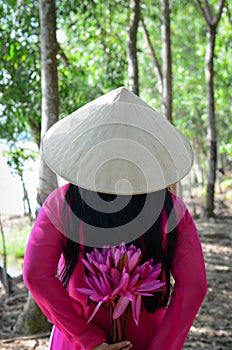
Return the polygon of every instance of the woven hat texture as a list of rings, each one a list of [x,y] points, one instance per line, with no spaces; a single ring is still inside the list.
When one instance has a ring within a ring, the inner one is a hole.
[[[100,192],[125,195],[155,192],[179,181],[190,171],[193,161],[193,153],[189,142],[173,125],[140,98],[125,88],[120,87],[90,102],[56,123],[46,133],[42,143],[42,151],[43,157],[49,167],[57,174],[69,182],[89,190]]]

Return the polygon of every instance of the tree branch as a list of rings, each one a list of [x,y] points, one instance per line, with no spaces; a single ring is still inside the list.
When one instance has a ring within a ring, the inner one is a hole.
[[[232,15],[230,11],[228,3],[226,3],[226,7],[228,15],[228,18],[231,25],[232,27]]]
[[[10,343],[15,341],[19,341],[32,340],[43,338],[46,338],[50,336],[50,332],[48,333],[40,333],[27,336],[20,336],[11,338],[3,339],[2,338],[1,343],[6,344],[6,343]]]
[[[208,11],[206,11],[204,7],[202,5],[201,0],[196,0],[196,4],[199,11],[201,13],[205,20],[208,26],[211,26],[212,22],[211,24],[212,21],[211,16],[209,17]]]
[[[211,24],[213,20],[213,16],[211,8],[209,4],[208,0],[204,0],[205,8],[206,13],[208,17],[208,19],[209,17]]]
[[[154,49],[152,45],[148,31],[143,18],[141,16],[141,22],[145,39],[148,47],[150,51],[151,56],[154,67],[155,74],[157,79],[160,86],[161,87],[162,87],[163,81],[163,77],[160,64],[156,55]]]
[[[204,0],[205,7],[203,7],[201,0],[196,0],[196,4],[199,11],[203,16],[209,28],[214,28],[215,30],[220,20],[225,2],[227,0],[221,0],[219,5],[219,9],[214,20],[212,17],[212,13],[208,0]]]
[[[226,0],[221,0],[220,3],[218,13],[217,12],[216,17],[213,21],[213,24],[215,28],[216,28],[220,20],[222,13],[224,5]]]
[[[65,66],[69,66],[70,64],[70,63],[66,55],[58,42],[57,43],[57,50],[60,56],[61,61],[62,61]]]

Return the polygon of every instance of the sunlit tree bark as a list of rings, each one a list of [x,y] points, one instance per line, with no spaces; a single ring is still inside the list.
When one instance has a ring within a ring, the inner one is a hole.
[[[156,53],[154,49],[147,29],[144,20],[141,15],[141,21],[145,40],[149,49],[154,68],[154,71],[157,81],[158,90],[161,96],[162,100],[162,111],[164,116],[172,123],[173,123],[172,113],[173,109],[173,98],[172,75],[172,63],[171,40],[171,34],[170,11],[170,7],[169,0],[160,0],[161,16],[161,38],[162,46],[161,59],[160,63],[158,59]],[[177,187],[175,184],[170,187],[171,191],[178,194],[180,197],[182,192],[180,182]]]
[[[41,36],[41,67],[42,89],[42,112],[41,135],[41,139],[52,124],[53,125],[58,119],[58,104],[59,106],[58,91],[57,66],[57,53],[58,47],[56,37],[56,13],[55,0],[40,0],[40,14]],[[39,184],[39,193],[41,204],[46,198],[57,186],[57,177],[48,167],[42,157],[40,161]]]
[[[141,22],[143,30],[144,36],[151,58],[153,65],[155,75],[157,80],[157,84],[158,90],[161,96],[162,96],[163,90],[163,81],[162,68],[160,64],[155,51],[152,44],[149,33],[144,20],[142,16],[141,18]]]
[[[163,78],[162,85],[162,112],[170,122],[173,122],[172,115],[173,96],[172,81],[172,63],[171,44],[171,40],[170,17],[170,7],[169,0],[160,0],[161,10],[161,19],[162,23],[161,28],[162,52],[162,74]]]
[[[56,7],[55,0],[40,0],[40,15],[41,37],[41,42],[42,94],[42,112],[41,137],[43,137],[48,128],[58,120],[58,91],[57,68],[57,60],[56,56],[58,47],[56,39]],[[14,330],[23,334],[28,334],[45,331],[51,328],[51,324],[50,324],[33,299],[29,292],[28,298],[23,310],[18,319]],[[39,179],[39,186],[37,199],[41,205],[48,195],[52,191],[58,186],[56,176],[48,167],[41,156],[40,164]]]
[[[170,7],[169,0],[160,0],[161,16],[161,38],[162,48],[161,57],[161,61],[159,62],[157,55],[151,41],[149,33],[144,20],[141,15],[141,22],[143,30],[145,40],[147,44],[154,67],[154,71],[157,81],[158,90],[161,96],[162,100],[162,110],[163,114],[171,123],[173,122],[172,115],[173,94],[172,79],[172,64],[171,41],[171,35],[170,12]]]
[[[139,75],[138,71],[137,50],[137,33],[140,16],[140,0],[130,0],[130,20],[128,34],[128,45],[127,52],[128,66],[129,88],[132,91],[136,94],[139,95]]]
[[[205,0],[203,5],[201,0],[196,0],[197,6],[200,12],[205,20],[207,27],[207,43],[205,61],[205,69],[206,89],[208,105],[208,130],[207,134],[208,148],[208,172],[207,181],[206,204],[206,213],[207,217],[214,217],[214,198],[216,177],[217,159],[217,137],[216,120],[215,109],[214,86],[214,66],[215,46],[215,42],[218,24],[221,18],[222,13],[225,2],[225,0],[221,0],[219,4],[219,9],[215,17],[213,16],[211,8],[208,1]]]

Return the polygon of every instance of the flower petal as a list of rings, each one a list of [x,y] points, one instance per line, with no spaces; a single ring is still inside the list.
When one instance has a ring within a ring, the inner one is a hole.
[[[157,291],[155,290],[159,289],[165,285],[165,283],[164,282],[156,281],[149,281],[147,282],[142,282],[140,286],[136,289],[136,292],[149,291]]]
[[[82,259],[82,261],[89,271],[94,275],[95,275],[95,271],[92,266],[93,265],[89,265],[91,264],[84,259]]]
[[[95,292],[93,290],[85,288],[76,288],[77,291],[85,295],[91,295]]]
[[[114,282],[116,282],[116,284],[119,284],[121,278],[121,274],[120,273],[117,269],[113,268],[111,268],[111,275]]]
[[[113,291],[112,295],[115,295],[121,290],[125,292],[129,282],[129,275],[128,273],[124,273],[124,274],[117,288]]]
[[[88,318],[87,324],[91,321],[99,309],[103,302],[104,301],[102,301],[98,303],[93,312],[89,319]]]
[[[110,294],[112,290],[110,289],[112,288],[108,288],[108,286],[105,282],[104,278],[100,276],[100,282],[102,286],[102,291],[103,289],[104,294]]]
[[[161,271],[162,270],[158,269],[154,271],[149,274],[149,279],[154,279],[152,280],[156,279],[158,279],[156,278],[160,275]]]
[[[133,299],[133,295],[130,291],[126,290],[124,294],[125,298],[126,296],[131,302]]]
[[[100,266],[100,271],[103,273],[108,273],[109,271],[109,266],[105,264],[100,264],[99,268]]]
[[[117,319],[118,318],[122,315],[129,303],[129,299],[126,297],[120,297],[120,298],[117,303],[113,313],[113,319]]]
[[[132,275],[129,282],[129,290],[132,286],[133,288],[137,283],[140,276],[139,274],[134,274],[136,275]]]
[[[156,269],[161,270],[162,265],[163,264],[160,263],[156,264],[153,268],[154,270],[158,270]]]
[[[141,259],[141,253],[139,252],[135,252],[129,260],[128,263],[128,269],[130,273],[139,263]]]
[[[93,267],[99,271],[101,271],[100,265],[97,261],[93,261],[93,263],[91,263],[95,266]],[[102,264],[101,263],[101,265],[102,265]]]
[[[103,272],[103,276],[105,283],[105,284],[109,293],[113,292],[112,291],[112,288],[110,282],[109,281],[110,277],[104,273]]]
[[[98,279],[97,277],[93,276],[93,280],[95,283],[99,291],[104,295],[108,294],[107,293],[107,292],[104,288],[104,287]]]
[[[117,268],[120,258],[120,253],[119,249],[116,249],[114,252],[114,264],[115,268]]]
[[[92,254],[88,253],[86,253],[86,257],[88,258],[90,264],[92,264],[93,260],[93,258]]]
[[[153,294],[152,293],[144,292],[136,292],[133,294],[137,294],[143,296],[153,296]]]
[[[94,278],[89,277],[85,277],[85,280],[88,285],[90,288],[91,289],[95,291],[99,291],[99,289],[94,280],[92,279]]]
[[[94,301],[97,302],[102,302],[104,298],[105,297],[96,293],[93,293],[89,298]]]
[[[141,295],[139,295],[134,298],[133,297],[132,306],[132,314],[135,322],[138,327],[139,322],[139,319],[141,307]]]

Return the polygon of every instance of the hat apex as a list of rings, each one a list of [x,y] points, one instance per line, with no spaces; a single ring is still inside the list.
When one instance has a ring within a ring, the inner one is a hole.
[[[82,108],[87,108],[91,106],[92,105],[97,105],[115,103],[129,103],[140,106],[146,107],[152,109],[154,109],[146,103],[138,96],[123,86],[120,87],[115,89],[99,97],[83,106]]]

